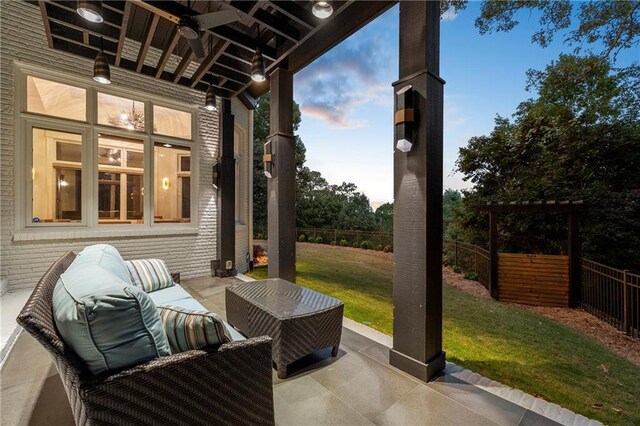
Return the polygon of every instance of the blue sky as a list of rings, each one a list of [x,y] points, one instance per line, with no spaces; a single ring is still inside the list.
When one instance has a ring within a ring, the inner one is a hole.
[[[298,131],[307,149],[307,166],[320,172],[331,183],[352,182],[374,202],[393,202],[393,92],[390,84],[398,79],[398,5],[384,14],[298,73],[294,81],[294,95],[302,110],[302,123]],[[563,44],[562,37],[557,37],[551,46],[544,48],[531,42],[531,36],[538,27],[537,15],[522,14],[519,26],[508,33],[497,33],[481,36],[473,23],[479,14],[481,2],[471,0],[466,8],[457,15],[447,14],[441,25],[441,77],[445,79],[444,150],[444,188],[463,189],[471,186],[458,174],[453,174],[459,147],[464,146],[470,137],[490,133],[496,114],[511,117],[519,103],[534,95],[525,91],[526,69],[542,69],[562,52],[571,52],[573,48]],[[639,60],[637,51],[620,54],[618,64]]]

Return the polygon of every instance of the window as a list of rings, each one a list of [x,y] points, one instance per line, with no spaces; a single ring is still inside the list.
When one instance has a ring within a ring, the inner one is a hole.
[[[33,113],[82,121],[86,121],[86,89],[81,88],[43,79],[31,76],[27,76],[27,111]]]
[[[16,144],[16,161],[25,166],[16,168],[16,184],[25,190],[16,194],[16,207],[22,212],[17,216],[16,227],[19,232],[45,228],[59,229],[43,238],[61,238],[69,227],[75,230],[68,235],[92,237],[108,229],[116,228],[125,235],[136,235],[147,228],[183,227],[198,221],[191,217],[198,186],[192,178],[193,134],[195,109],[165,101],[158,105],[145,93],[132,93],[96,84],[92,80],[69,76],[21,64],[16,64],[16,86],[27,90],[16,90],[20,134]]]
[[[99,135],[98,142],[98,215],[100,224],[140,224],[144,222],[144,189],[143,185],[144,163],[144,143],[138,140],[106,135]]]
[[[154,147],[154,190],[155,196],[154,205],[154,223],[189,223],[191,214],[191,182],[190,161],[191,157],[190,148],[176,145],[156,143]]]
[[[31,222],[35,224],[80,222],[82,218],[82,138],[80,134],[56,131],[33,127],[32,132],[32,213]]]
[[[97,97],[98,103],[98,123],[101,124],[125,129],[143,132],[145,131],[145,114],[144,103],[130,99],[111,95],[99,92]]]
[[[192,135],[191,131],[192,125],[192,117],[191,113],[177,110],[156,105],[153,106],[154,121],[154,133],[161,135],[171,136],[186,139],[191,139]]]

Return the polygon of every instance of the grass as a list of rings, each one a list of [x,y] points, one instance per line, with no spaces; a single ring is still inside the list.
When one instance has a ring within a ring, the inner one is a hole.
[[[535,395],[606,424],[640,424],[640,368],[610,351],[591,339],[545,317],[490,300],[480,300],[444,284],[443,342],[448,360],[497,381]],[[315,244],[297,244],[297,283],[306,287],[340,299],[345,303],[345,316],[388,334],[392,334],[392,257],[379,253]],[[261,269],[249,274],[256,279],[266,278],[267,270]]]

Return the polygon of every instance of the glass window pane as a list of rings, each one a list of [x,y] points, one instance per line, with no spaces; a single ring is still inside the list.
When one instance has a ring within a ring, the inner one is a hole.
[[[27,111],[34,113],[76,120],[82,121],[86,121],[86,90],[82,88],[72,86],[31,76],[27,76]]]
[[[99,164],[98,183],[98,218],[100,224],[140,224],[144,222],[144,189],[143,185],[144,165],[144,144],[140,140],[104,135],[100,134],[98,140],[98,160]]]
[[[33,192],[32,205],[32,223],[75,222],[80,222],[82,213],[82,190],[81,186],[82,164],[81,158],[82,138],[80,134],[56,131],[38,128],[33,128],[32,133],[33,138],[32,161],[32,188]]]
[[[190,156],[186,156],[182,155],[184,156],[180,156],[180,171],[185,172],[189,172],[190,170]]]
[[[155,144],[154,151],[154,160],[155,164],[154,173],[154,197],[155,223],[190,223],[190,206],[191,202],[190,185],[190,171],[181,168],[185,158],[190,158],[190,148],[184,147],[159,144]]]
[[[153,106],[154,120],[154,133],[186,139],[192,139],[192,114],[188,112],[177,110],[156,105]]]
[[[144,103],[130,99],[98,92],[98,123],[130,130],[141,131],[145,131],[145,126]]]

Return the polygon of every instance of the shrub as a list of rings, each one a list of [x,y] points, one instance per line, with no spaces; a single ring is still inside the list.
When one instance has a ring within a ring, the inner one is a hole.
[[[457,265],[454,265],[453,267],[453,271],[456,273],[461,273],[462,271],[461,267]]]
[[[347,240],[345,239],[341,239],[339,243],[340,246],[347,247],[349,244]]]
[[[464,278],[468,280],[478,281],[478,274],[472,271],[471,272],[467,272],[464,274]]]
[[[393,252],[393,250],[391,245],[386,245],[383,249],[384,252],[386,253]]]
[[[360,248],[360,243],[356,242],[355,241],[352,245],[353,248]]]
[[[380,251],[384,250],[383,249],[383,246],[380,244],[379,244],[375,246],[375,250]]]
[[[337,245],[336,244],[336,241],[334,240],[333,240],[329,243],[333,246]]]
[[[263,234],[259,233],[258,233],[255,238],[256,239],[261,240],[265,239],[264,238]]]
[[[321,236],[317,236],[315,239],[315,242],[319,244],[322,244],[323,242],[323,238]]]
[[[365,240],[361,242],[360,247],[361,248],[366,250],[371,249],[373,248],[373,244],[369,240]]]
[[[303,234],[302,234],[298,237],[298,241],[301,242],[305,242],[306,240],[306,236]]]

